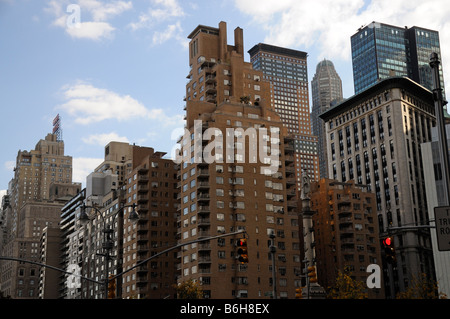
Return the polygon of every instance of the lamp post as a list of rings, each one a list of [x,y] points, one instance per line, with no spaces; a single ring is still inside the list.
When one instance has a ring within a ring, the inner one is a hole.
[[[272,297],[273,299],[277,299],[277,295],[276,278],[275,259],[276,248],[275,243],[275,232],[274,234],[273,230],[269,236],[271,240],[271,243],[269,248],[271,256],[272,262],[272,286],[273,284]]]
[[[111,252],[114,247],[113,228],[108,224],[106,219],[101,210],[94,206],[87,206],[83,203],[79,216],[79,220],[83,225],[87,225],[91,220],[90,215],[86,212],[86,208],[93,209],[96,213],[96,215],[100,215],[102,219],[103,225],[103,241],[102,246],[104,253],[98,253],[96,254],[105,258],[106,266],[105,264],[104,285],[104,298],[108,300],[108,287],[110,282],[109,271],[109,263],[112,258],[116,256],[111,256]],[[136,204],[133,203],[132,205],[125,205],[116,211],[112,216],[107,216],[113,218],[112,223],[114,225],[116,216],[126,208],[133,207],[128,218],[131,222],[136,222],[139,220],[139,216],[136,210]]]

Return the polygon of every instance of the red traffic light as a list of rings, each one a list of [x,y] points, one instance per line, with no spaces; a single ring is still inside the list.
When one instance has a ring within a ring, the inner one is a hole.
[[[243,238],[241,239],[239,239],[237,243],[237,246],[240,247],[246,247],[247,245],[247,239]]]
[[[247,239],[243,238],[237,241],[237,245],[238,249],[237,248],[238,260],[242,263],[248,263],[248,256],[247,243]]]
[[[383,242],[384,246],[391,246],[393,243],[391,237],[388,237],[384,239]]]

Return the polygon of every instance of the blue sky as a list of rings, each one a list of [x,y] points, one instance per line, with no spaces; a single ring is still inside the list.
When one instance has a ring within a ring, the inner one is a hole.
[[[0,158],[0,190],[6,189],[12,177],[18,150],[32,150],[38,141],[52,131],[52,119],[59,113],[62,118],[63,136],[66,154],[74,158],[74,181],[85,183],[85,178],[103,159],[104,146],[111,140],[134,143],[170,153],[182,123],[186,79],[189,69],[188,62],[187,35],[199,24],[217,27],[220,21],[228,22],[228,43],[234,43],[233,30],[238,26],[244,29],[245,52],[259,42],[287,47],[308,52],[308,78],[312,80],[317,63],[324,58],[332,60],[342,80],[345,98],[353,95],[353,84],[350,45],[350,38],[360,26],[376,21],[401,26],[418,26],[438,30],[440,34],[444,78],[450,78],[447,74],[446,61],[450,61],[450,9],[445,0],[426,1],[410,0],[369,1],[357,0],[318,0],[314,1],[284,0],[195,1],[167,0],[112,1],[100,0],[0,0],[0,99],[2,113],[0,117],[1,149]]]

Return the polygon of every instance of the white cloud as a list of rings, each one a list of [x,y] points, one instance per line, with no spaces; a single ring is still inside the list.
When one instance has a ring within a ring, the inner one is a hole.
[[[171,125],[178,124],[182,119],[182,115],[167,116],[162,109],[148,109],[140,102],[128,95],[121,95],[115,92],[101,88],[97,88],[88,83],[80,82],[73,85],[67,85],[62,88],[62,93],[63,97],[66,102],[56,108],[64,111],[75,118],[75,122],[79,124],[86,125],[107,120],[125,121],[138,118],[142,119],[157,120],[165,125]]]
[[[73,158],[72,160],[73,164],[72,181],[84,184],[86,184],[86,177],[96,169],[104,160],[105,159],[99,158],[93,158],[79,157],[77,158]]]
[[[16,161],[8,161],[4,163],[4,167],[9,171],[13,171],[16,164]]]
[[[187,48],[188,42],[180,23],[179,18],[185,16],[185,12],[178,2],[178,0],[152,0],[151,5],[146,12],[141,13],[137,21],[128,24],[128,26],[134,31],[142,29],[153,29],[152,44],[157,45],[169,41],[170,39],[174,39],[178,42],[185,48]],[[170,23],[172,21],[175,23]]]
[[[185,15],[185,12],[179,4],[177,0],[152,0],[151,5],[146,12],[140,14],[138,21],[129,24],[132,30],[137,30],[143,28],[148,28],[152,27],[161,22],[169,20],[175,18],[179,18]]]
[[[172,38],[174,38],[184,45],[185,42],[187,47],[189,41],[185,40],[184,42],[185,38],[181,36],[182,31],[183,31],[181,27],[179,22],[175,23],[177,24],[168,25],[166,30],[160,31],[156,31],[153,35],[153,44],[161,44],[171,39]]]
[[[7,194],[7,190],[0,190],[0,204],[4,195],[5,196]]]
[[[131,118],[146,116],[150,113],[142,104],[128,95],[122,96],[106,89],[97,88],[89,84],[80,83],[70,86],[63,87],[63,96],[68,101],[58,107],[75,117],[75,122],[82,124],[89,124],[100,121],[113,119],[120,120],[127,120]]]
[[[49,0],[45,11],[55,16],[55,20],[53,21],[53,25],[65,29],[66,33],[75,38],[83,38],[93,40],[98,40],[106,38],[112,38],[115,29],[108,20],[132,8],[132,1],[115,1],[107,3],[96,0],[83,0],[73,1],[63,0],[59,1],[55,0]]]
[[[90,135],[90,136],[86,138],[82,138],[83,142],[88,143],[86,144],[91,144],[103,146],[107,145],[108,143],[112,141],[119,142],[124,142],[129,143],[129,141],[127,137],[122,137],[117,134],[118,133],[112,132],[111,133],[107,133],[95,135]]]
[[[81,22],[78,27],[71,27],[66,29],[66,31],[71,37],[76,38],[83,38],[87,39],[96,40],[103,38],[112,38],[114,29],[109,23],[103,22]]]

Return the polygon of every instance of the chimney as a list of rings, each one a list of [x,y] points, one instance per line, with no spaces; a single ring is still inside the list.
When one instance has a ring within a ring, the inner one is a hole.
[[[243,35],[243,29],[239,27],[237,27],[234,31],[235,45],[235,49],[238,54],[242,55],[244,54]]]

